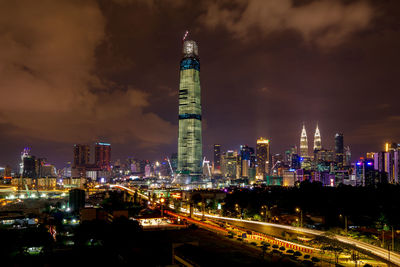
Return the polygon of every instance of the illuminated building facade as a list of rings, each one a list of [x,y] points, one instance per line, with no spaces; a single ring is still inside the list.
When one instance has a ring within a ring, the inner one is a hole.
[[[223,154],[222,159],[221,166],[222,174],[224,177],[231,178],[238,178],[237,172],[238,168],[238,155],[236,151],[228,150],[227,152]]]
[[[300,156],[303,157],[308,157],[308,143],[306,131],[305,126],[303,123],[302,133],[301,131],[300,146]]]
[[[30,149],[29,147],[25,147],[22,153],[21,154],[21,159],[20,168],[19,172],[21,176],[22,175],[24,171],[24,158],[28,157],[29,155],[30,157]]]
[[[261,136],[258,140],[257,138],[256,151],[257,162],[256,173],[258,179],[262,179],[266,176],[265,175],[269,173],[270,161],[270,142],[269,140],[262,137]]]
[[[351,151],[349,146],[345,146],[347,147],[344,147],[344,162],[345,166],[351,166]],[[373,159],[373,156],[372,157]]]
[[[179,122],[178,145],[178,167],[177,172],[181,177],[185,177],[184,183],[189,183],[193,181],[199,181],[202,174],[202,134],[201,99],[200,76],[200,64],[198,54],[198,49],[197,44],[193,41],[184,41],[183,48],[183,58],[180,63],[180,75],[179,98]]]
[[[241,145],[240,150],[240,166],[241,168],[240,177],[249,177],[250,173],[250,169],[252,166],[252,157],[254,154],[254,148],[250,147],[247,145]]]
[[[385,145],[384,160],[384,165],[383,163],[384,171],[387,173],[388,181],[395,184],[399,182],[400,180],[400,167],[399,169],[400,161],[400,146],[395,143],[391,144],[386,143]]]
[[[400,144],[392,143],[394,144],[386,143],[384,149],[386,150],[377,153],[373,153],[373,162],[374,168],[378,173],[380,175],[381,179],[391,183],[400,183]],[[371,152],[367,154],[372,154]],[[382,179],[382,174],[384,176]]]
[[[340,167],[342,167],[344,162],[344,147],[343,134],[341,133],[336,133],[335,138],[335,154],[337,165]]]
[[[322,150],[318,150],[315,154],[315,159],[316,161],[329,162],[333,162],[335,161],[334,152],[335,151],[331,150],[321,149]]]
[[[220,174],[221,172],[221,145],[219,144],[214,144],[214,174]]]
[[[292,146],[291,148],[285,151],[285,162],[284,162],[287,166],[291,166],[292,162],[293,155],[296,154],[297,154],[297,146]]]
[[[90,154],[90,146],[85,144],[86,145],[79,144],[75,144],[73,149],[74,153],[73,167],[83,167],[89,164]]]
[[[110,171],[111,169],[111,145],[108,143],[96,143],[95,148],[95,165],[101,169],[99,170],[103,170]]]
[[[74,156],[72,164],[71,173],[71,177],[73,178],[77,178],[86,177],[86,169],[89,164],[90,156],[90,146],[85,144],[75,144],[73,150]]]
[[[317,124],[316,130],[314,136],[314,148],[313,146],[314,151],[316,150],[320,150],[322,149],[321,138],[320,132]]]

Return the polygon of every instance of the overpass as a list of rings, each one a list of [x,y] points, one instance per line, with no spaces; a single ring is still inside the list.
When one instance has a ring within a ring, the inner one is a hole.
[[[360,241],[347,237],[336,235],[326,236],[326,232],[321,231],[312,229],[305,228],[279,224],[254,221],[240,219],[213,215],[208,214],[204,214],[205,217],[207,217],[223,221],[232,222],[236,222],[240,223],[241,227],[252,229],[257,229],[261,230],[265,227],[271,227],[283,229],[305,234],[316,236],[323,236],[330,239],[336,239],[341,242],[352,246],[369,252],[384,260],[396,265],[396,266],[400,266],[400,254],[393,252],[388,253],[388,250]],[[194,213],[198,216],[202,216],[202,213]]]
[[[203,216],[223,221],[240,223],[241,227],[249,229],[249,230],[254,229],[254,226],[259,227],[262,233],[262,227],[271,227],[275,228],[288,230],[304,234],[308,234],[314,236],[322,236],[331,239],[335,239],[341,242],[352,246],[361,250],[365,250],[378,257],[397,266],[400,266],[400,254],[395,252],[391,252],[389,253],[386,249],[379,247],[357,240],[339,235],[333,235],[327,236],[326,232],[312,229],[305,228],[279,224],[255,221],[246,220],[235,218],[226,217],[204,213],[193,212],[195,216]],[[133,193],[136,191],[144,198],[149,199],[147,195],[141,194],[138,190],[133,190],[124,186],[114,185],[114,187]],[[181,212],[188,214],[189,211],[181,207]]]

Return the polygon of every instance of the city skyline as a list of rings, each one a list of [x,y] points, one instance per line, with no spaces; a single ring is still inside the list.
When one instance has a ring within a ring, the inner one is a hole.
[[[347,5],[336,1],[330,6],[342,14],[351,9],[358,15],[358,22],[347,18],[341,21],[336,18],[308,29],[303,25],[296,25],[291,21],[285,21],[286,27],[265,28],[257,22],[254,26],[257,33],[247,30],[252,23],[249,16],[258,6],[266,18],[269,12],[262,0],[230,10],[218,4],[194,7],[190,1],[171,4],[117,1],[104,3],[89,1],[85,4],[60,1],[47,6],[38,4],[35,8],[43,18],[30,25],[34,30],[16,26],[15,20],[7,19],[0,23],[9,30],[11,42],[2,34],[0,38],[4,41],[2,78],[0,86],[4,102],[0,109],[0,164],[16,166],[21,150],[29,145],[37,156],[44,156],[58,166],[72,159],[71,147],[76,143],[110,142],[113,146],[113,159],[135,156],[152,160],[177,152],[177,99],[179,80],[177,70],[181,39],[187,28],[202,48],[203,117],[203,152],[211,160],[213,143],[220,143],[223,149],[238,149],[242,143],[255,147],[256,139],[263,135],[271,140],[271,153],[282,153],[292,145],[298,145],[299,130],[303,120],[310,135],[318,121],[324,148],[333,149],[335,133],[343,133],[353,155],[353,160],[370,151],[380,151],[386,141],[396,142],[399,138],[396,79],[398,57],[396,51],[400,40],[396,33],[395,17],[400,8],[400,4],[390,1],[384,5],[376,2],[352,1]],[[288,13],[296,15],[307,14],[314,8],[322,8],[328,4],[322,0],[319,6],[311,2],[298,6],[278,6],[278,22],[282,22]],[[3,12],[30,21],[27,5],[4,5]],[[242,30],[237,24],[228,25],[217,19],[224,10],[231,15],[233,11],[241,13]],[[315,34],[331,25],[339,29],[332,36]],[[47,39],[39,39],[45,32],[54,38],[54,50],[49,50]],[[57,26],[46,24],[46,18],[65,22]],[[73,43],[65,47],[64,36],[68,36]],[[84,32],[80,28],[82,19],[88,26]],[[28,48],[23,46],[24,41],[32,41],[33,45]],[[143,26],[143,16],[152,22]],[[50,60],[39,60],[44,52]],[[110,13],[111,7],[118,12],[118,17]],[[86,32],[92,33],[92,39],[85,39]],[[158,8],[167,11],[157,17]],[[140,26],[145,28],[143,32],[134,31]],[[81,51],[82,57],[75,57],[76,51]],[[81,77],[75,74],[80,65]],[[78,11],[76,17],[72,19],[72,12]],[[131,28],[123,27],[128,21]]]
[[[0,244],[2,266],[273,266],[400,266],[400,158],[400,118],[398,80],[400,53],[399,0],[127,0],[44,1],[0,1],[0,235],[5,238]]]

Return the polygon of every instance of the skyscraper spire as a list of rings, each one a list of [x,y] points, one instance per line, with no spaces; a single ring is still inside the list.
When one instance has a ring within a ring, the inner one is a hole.
[[[318,127],[318,123],[316,129],[314,136],[314,148],[313,146],[314,151],[316,150],[320,150],[322,149],[321,138],[320,132]]]
[[[302,133],[301,131],[300,146],[300,156],[305,157],[303,156],[307,157],[308,155],[308,144],[306,131],[305,126],[303,123]]]

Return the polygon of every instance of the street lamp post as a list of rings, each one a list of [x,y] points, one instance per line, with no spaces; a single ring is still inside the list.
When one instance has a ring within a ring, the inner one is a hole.
[[[263,221],[266,222],[267,220],[267,213],[268,207],[265,205],[264,205],[261,207],[262,209],[261,215],[263,215]]]
[[[161,206],[161,215],[163,218],[163,211],[165,200],[165,198],[161,198],[160,200]]]
[[[300,208],[296,208],[296,212],[299,213],[300,213],[300,227],[303,227],[303,212]]]
[[[344,217],[344,226],[346,234],[348,233],[348,226],[347,215],[344,215],[340,214],[339,216],[340,218]]]

